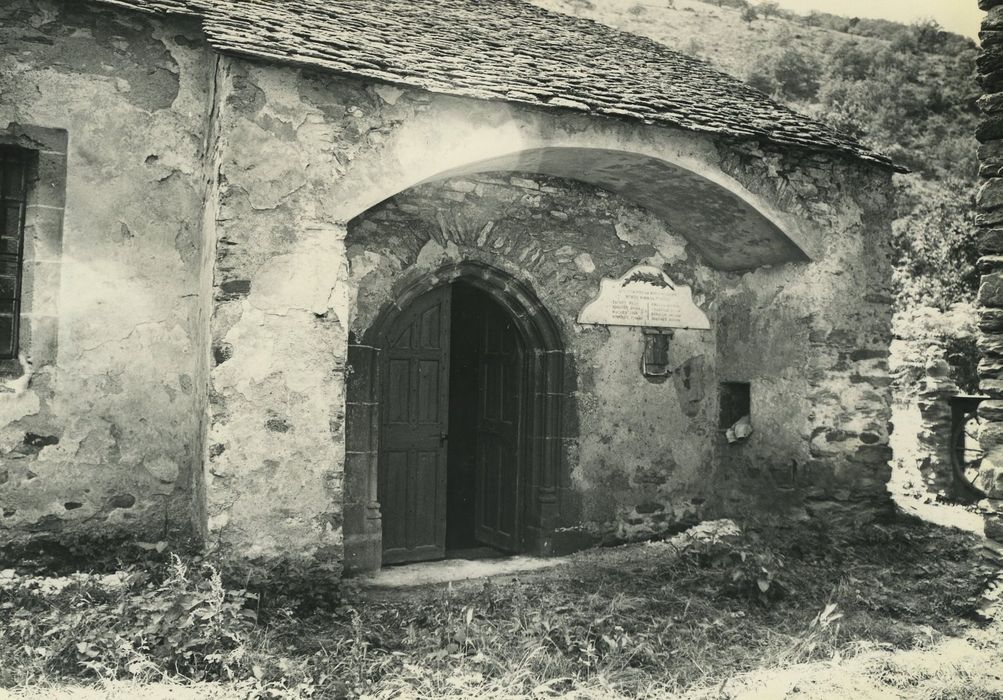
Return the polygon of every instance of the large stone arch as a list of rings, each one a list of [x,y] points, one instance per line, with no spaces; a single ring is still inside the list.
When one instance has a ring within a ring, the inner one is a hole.
[[[529,432],[524,447],[524,462],[531,467],[532,501],[527,509],[526,548],[530,553],[548,555],[563,548],[554,539],[562,522],[560,490],[568,483],[568,469],[563,452],[565,402],[571,387],[566,386],[570,359],[565,353],[565,345],[558,324],[527,282],[500,269],[478,261],[464,261],[445,264],[431,273],[415,271],[403,275],[394,286],[392,301],[384,305],[373,324],[365,332],[362,338],[350,335],[348,350],[349,377],[346,395],[346,475],[344,535],[346,572],[379,569],[382,550],[382,522],[377,495],[377,462],[379,450],[380,375],[378,370],[386,333],[396,317],[420,296],[438,287],[462,281],[488,294],[510,314],[525,344],[528,391],[526,424]]]
[[[335,216],[344,222],[410,187],[461,175],[499,171],[521,171],[577,180],[612,191],[655,212],[700,250],[709,266],[726,270],[742,270],[816,258],[818,245],[799,217],[782,210],[772,199],[752,191],[722,169],[718,145],[708,136],[678,130],[607,120],[591,120],[560,113],[513,109],[497,103],[463,103],[462,109],[444,99],[398,126],[379,147],[363,150],[350,162],[341,181]]]

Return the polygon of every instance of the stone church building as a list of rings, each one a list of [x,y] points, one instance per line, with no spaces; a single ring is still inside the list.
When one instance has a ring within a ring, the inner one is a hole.
[[[9,555],[37,542],[202,542],[240,563],[307,567],[336,574],[484,549],[551,556],[595,543],[647,538],[708,517],[827,517],[839,507],[867,509],[887,503],[889,404],[891,162],[701,62],[639,37],[509,0],[4,0],[0,12],[0,546]]]

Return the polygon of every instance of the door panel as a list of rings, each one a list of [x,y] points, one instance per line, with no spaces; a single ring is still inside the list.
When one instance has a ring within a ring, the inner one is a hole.
[[[382,393],[378,493],[383,519],[383,560],[386,564],[442,558],[445,552],[446,484],[446,434],[448,427],[449,338],[451,290],[446,286],[423,295],[397,318],[386,337],[393,339],[382,360]]]
[[[504,550],[515,551],[519,549],[519,497],[522,358],[523,354],[517,330],[505,312],[492,304],[481,317],[479,387],[477,442],[476,536],[479,541]]]

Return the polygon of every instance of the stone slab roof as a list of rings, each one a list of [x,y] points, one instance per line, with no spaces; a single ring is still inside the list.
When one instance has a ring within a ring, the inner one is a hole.
[[[793,111],[737,79],[711,68],[707,63],[672,50],[652,40],[587,20],[548,11],[521,0],[96,0],[105,4],[157,13],[175,13],[200,17],[209,43],[220,52],[305,66],[453,95],[563,109],[592,114],[846,154],[862,160],[898,169],[889,159],[821,123]]]

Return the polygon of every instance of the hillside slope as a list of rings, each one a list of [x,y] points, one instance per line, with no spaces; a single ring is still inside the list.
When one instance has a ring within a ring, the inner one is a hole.
[[[553,0],[531,0],[537,5],[556,11],[588,18],[633,33],[649,37],[676,50],[706,59],[717,68],[742,79],[747,78],[753,59],[774,49],[780,36],[799,48],[813,50],[826,40],[849,41],[855,37],[839,32],[819,27],[806,27],[801,23],[777,16],[759,17],[751,22],[743,21],[741,8],[725,5],[719,6],[699,0]],[[858,37],[876,50],[881,40]]]
[[[767,1],[753,6],[745,0],[532,0],[535,4],[554,11],[581,16],[654,39],[674,49],[706,60],[714,67],[749,82],[797,110],[834,125],[913,170],[913,175],[895,177],[900,195],[896,226],[897,278],[900,308],[927,306],[941,309],[973,300],[978,280],[974,267],[976,257],[971,199],[977,174],[975,131],[978,115],[975,102],[980,92],[975,80],[974,63],[977,50],[973,41],[943,31],[932,22],[908,26],[884,20],[862,20],[817,13],[806,16],[780,10]]]

